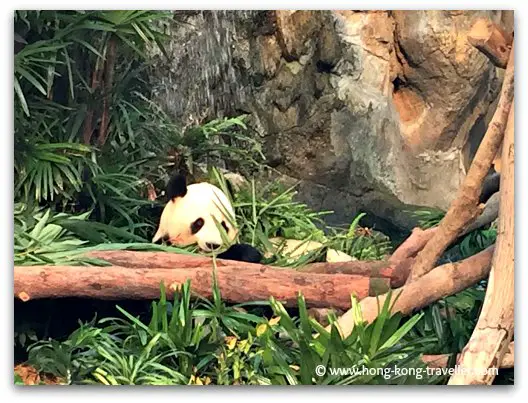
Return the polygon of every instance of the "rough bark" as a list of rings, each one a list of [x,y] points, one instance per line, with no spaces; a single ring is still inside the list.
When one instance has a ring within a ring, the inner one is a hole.
[[[416,280],[393,292],[393,298],[398,298],[392,308],[391,313],[400,312],[404,314],[409,314],[416,310],[424,307],[443,298],[457,293],[485,278],[489,273],[494,247],[493,245],[483,251],[459,262],[446,264],[438,267]],[[368,297],[360,302],[363,319],[370,323],[378,316],[378,307],[383,305],[387,295],[377,297]],[[350,310],[338,319],[338,323],[342,337],[347,337],[352,331],[354,327],[354,313]]]
[[[166,252],[131,251],[127,250],[109,250],[107,251],[93,251],[86,253],[86,256],[98,259],[103,260],[116,266],[145,269],[153,268],[176,269],[207,268],[211,266],[212,261],[209,257]],[[223,267],[227,266],[239,269],[246,267],[260,267],[260,265],[256,265],[235,261],[216,259],[217,267]]]
[[[498,216],[500,196],[500,192],[497,192],[487,201],[480,215],[460,234],[459,239],[464,236],[475,230],[492,223]]]
[[[512,104],[514,89],[514,65],[513,61],[514,51],[512,44],[509,63],[507,67],[497,108],[495,112],[485,135],[480,145],[466,177],[447,213],[440,223],[434,235],[424,248],[418,255],[407,282],[413,281],[427,273],[431,270],[438,259],[447,248],[481,212],[477,205],[483,181],[489,170],[502,141],[509,112]]]
[[[514,320],[514,178],[514,106],[512,105],[508,120],[503,146],[499,222],[496,252],[493,257],[493,262],[485,298],[480,316],[475,329],[468,343],[462,352],[460,363],[461,368],[484,370],[482,371],[462,371],[451,377],[449,384],[491,384],[495,377],[494,371],[485,371],[490,369],[499,367],[513,336]]]
[[[14,272],[15,296],[25,301],[38,298],[83,297],[102,299],[159,299],[160,283],[165,283],[169,296],[175,287],[190,279],[193,292],[207,298],[211,297],[212,291],[213,270],[209,261],[209,267],[196,267],[184,269],[166,268],[130,268],[118,266],[100,267],[60,266],[16,266]],[[369,278],[364,276],[339,274],[306,274],[293,270],[273,268],[257,265],[240,270],[240,266],[226,264],[217,266],[218,284],[224,300],[237,303],[250,301],[267,300],[272,296],[290,306],[296,306],[298,293],[303,293],[308,306],[323,307],[350,308],[350,295],[354,294],[360,299],[373,295],[379,294],[382,285],[386,291],[389,286],[389,279]]]
[[[391,288],[398,288],[404,284],[408,276],[413,261],[412,257],[401,261],[393,262],[389,260],[385,261],[356,261],[328,263],[312,263],[297,270],[304,273],[319,273],[334,274],[338,273],[345,274],[353,274],[376,278],[380,278],[389,279]]]
[[[422,250],[435,233],[438,228],[435,227],[424,230],[420,228],[414,228],[409,237],[394,251],[389,260],[393,262],[401,261],[407,258],[414,257],[418,252]]]
[[[379,286],[389,283],[392,288],[399,287],[404,283],[410,271],[411,260],[407,259],[398,262],[388,261],[361,261],[312,263],[297,269],[298,272],[307,273],[340,274],[350,274],[376,278],[381,278],[389,281],[383,281]],[[170,268],[187,269],[201,267],[210,267],[211,259],[207,257],[171,253],[157,252],[113,251],[95,251],[86,254],[91,257],[101,259],[118,266],[137,268]],[[250,268],[263,268],[277,269],[272,266],[218,259],[217,266],[222,267],[226,266],[243,270]]]
[[[474,46],[487,56],[494,65],[501,68],[505,68],[507,66],[513,39],[512,35],[506,32],[499,26],[488,19],[480,18],[474,24],[468,36],[468,41]]]
[[[431,368],[446,368],[451,354],[440,354],[438,355],[422,355],[422,361],[427,364]],[[505,354],[500,364],[500,368],[514,368],[514,342],[511,342],[508,347],[508,350]],[[461,354],[457,354],[457,364],[460,364]]]

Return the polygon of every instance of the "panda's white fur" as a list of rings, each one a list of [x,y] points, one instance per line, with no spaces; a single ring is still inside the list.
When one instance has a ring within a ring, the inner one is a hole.
[[[159,227],[151,242],[156,242],[163,238],[167,238],[171,244],[178,246],[186,246],[196,243],[200,249],[207,252],[211,251],[210,245],[224,245],[223,238],[214,219],[220,225],[223,221],[228,229],[227,234],[230,242],[236,238],[237,230],[233,226],[235,214],[234,210],[227,196],[216,186],[206,182],[187,185],[184,197],[175,197],[166,204],[162,213]],[[203,225],[196,234],[192,234],[191,225],[201,217],[204,221]]]

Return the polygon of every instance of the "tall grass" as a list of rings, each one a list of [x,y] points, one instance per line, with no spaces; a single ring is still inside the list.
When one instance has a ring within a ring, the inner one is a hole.
[[[325,225],[324,216],[332,213],[332,211],[321,211],[317,212],[311,209],[304,203],[295,200],[297,193],[295,189],[297,185],[286,187],[279,182],[272,182],[265,184],[257,184],[253,179],[241,185],[239,191],[233,193],[224,176],[216,169],[211,170],[211,181],[216,184],[228,195],[235,210],[236,220],[239,225],[239,231],[238,242],[248,243],[264,251],[272,252],[276,255],[268,262],[280,266],[300,266],[307,263],[324,259],[325,251],[329,248],[337,249],[358,259],[371,260],[382,259],[390,250],[391,246],[388,238],[382,234],[369,231],[360,231],[359,223],[364,214],[359,214],[347,229],[343,230]],[[291,254],[271,244],[270,239],[274,237],[299,240],[305,243],[312,241],[322,243],[321,247],[306,253],[292,261]]]

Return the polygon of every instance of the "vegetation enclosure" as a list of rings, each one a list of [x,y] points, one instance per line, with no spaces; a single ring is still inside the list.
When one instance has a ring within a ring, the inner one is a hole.
[[[514,384],[514,40],[512,11],[345,11],[270,10],[266,11],[44,11],[14,12],[14,384],[192,385]],[[183,232],[155,236],[165,205],[183,200],[191,183],[209,182],[234,210],[210,227],[207,203],[185,204],[187,211],[199,214],[189,222],[179,210],[163,226],[180,225],[193,236],[206,227],[222,237],[184,246],[173,243]],[[254,252],[251,260],[234,258],[240,244]],[[176,192],[168,183],[176,172],[187,182]]]

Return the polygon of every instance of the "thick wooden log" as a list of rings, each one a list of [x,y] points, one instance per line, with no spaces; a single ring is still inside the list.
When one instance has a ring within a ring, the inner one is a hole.
[[[107,261],[114,265],[135,268],[162,268],[187,269],[205,267],[210,267],[212,263],[211,258],[204,256],[187,255],[163,252],[141,252],[121,250],[113,251],[99,251],[89,252],[87,256]],[[377,278],[387,279],[391,287],[400,287],[405,281],[408,275],[412,261],[406,260],[402,262],[380,261],[361,261],[312,263],[294,270],[304,273],[349,274]],[[278,269],[272,266],[227,260],[217,259],[217,267],[229,267],[244,270],[248,268],[263,268]],[[387,284],[387,281],[382,281],[380,285]]]
[[[405,315],[411,314],[415,310],[420,309],[440,299],[457,293],[485,278],[489,274],[494,247],[491,246],[480,253],[458,262],[445,264],[437,267],[425,275],[393,292],[393,298],[398,298],[392,307],[392,313],[399,312]],[[359,302],[364,320],[370,323],[378,316],[378,308],[384,304],[388,295],[383,295],[378,298],[369,297]],[[353,310],[349,310],[338,319],[339,330],[343,337],[347,337],[352,332],[355,323]]]
[[[304,273],[349,274],[353,274],[365,276],[373,278],[382,278],[390,280],[390,288],[399,288],[404,284],[410,272],[411,265],[415,261],[411,257],[401,261],[393,262],[391,260],[377,261],[355,261],[345,262],[323,263],[311,263],[297,270]]]
[[[449,209],[437,228],[433,236],[418,255],[407,282],[413,281],[427,273],[433,268],[438,259],[446,249],[465,229],[481,212],[478,202],[481,191],[483,181],[489,170],[503,139],[504,132],[513,100],[514,86],[514,50],[512,45],[509,62],[507,67],[497,108],[467,174],[465,179]]]
[[[502,68],[506,68],[509,58],[513,40],[513,36],[505,31],[499,26],[488,19],[480,18],[473,25],[468,35],[468,42],[486,55],[495,66]]]
[[[100,259],[117,266],[132,268],[151,268],[180,269],[209,268],[212,264],[212,258],[207,256],[189,255],[177,253],[122,250],[106,250],[102,251],[92,251],[85,254],[88,257]],[[223,267],[227,266],[235,268],[254,267],[260,268],[261,265],[235,261],[216,259],[217,267]]]
[[[460,362],[461,367],[467,369],[479,369],[479,371],[464,371],[458,372],[450,378],[449,384],[492,384],[496,374],[491,369],[500,367],[503,358],[513,337],[514,321],[514,214],[515,209],[514,188],[514,106],[512,105],[506,130],[503,147],[501,183],[497,244],[485,298],[480,316],[474,331],[468,343],[463,350]]]
[[[84,297],[100,299],[159,299],[160,283],[164,283],[170,296],[174,289],[189,279],[194,293],[207,298],[212,297],[213,267],[196,267],[185,269],[163,268],[129,268],[117,266],[101,267],[61,266],[15,266],[14,275],[14,291],[16,297],[25,300],[41,298]],[[302,273],[289,269],[273,269],[265,266],[240,268],[240,266],[230,266],[226,264],[216,268],[218,284],[224,300],[237,303],[250,301],[267,300],[272,296],[290,306],[297,306],[297,298],[299,291],[303,294],[309,307],[332,307],[344,309],[350,308],[352,293],[360,299],[386,291],[389,286],[389,279],[371,278],[359,275]]]

